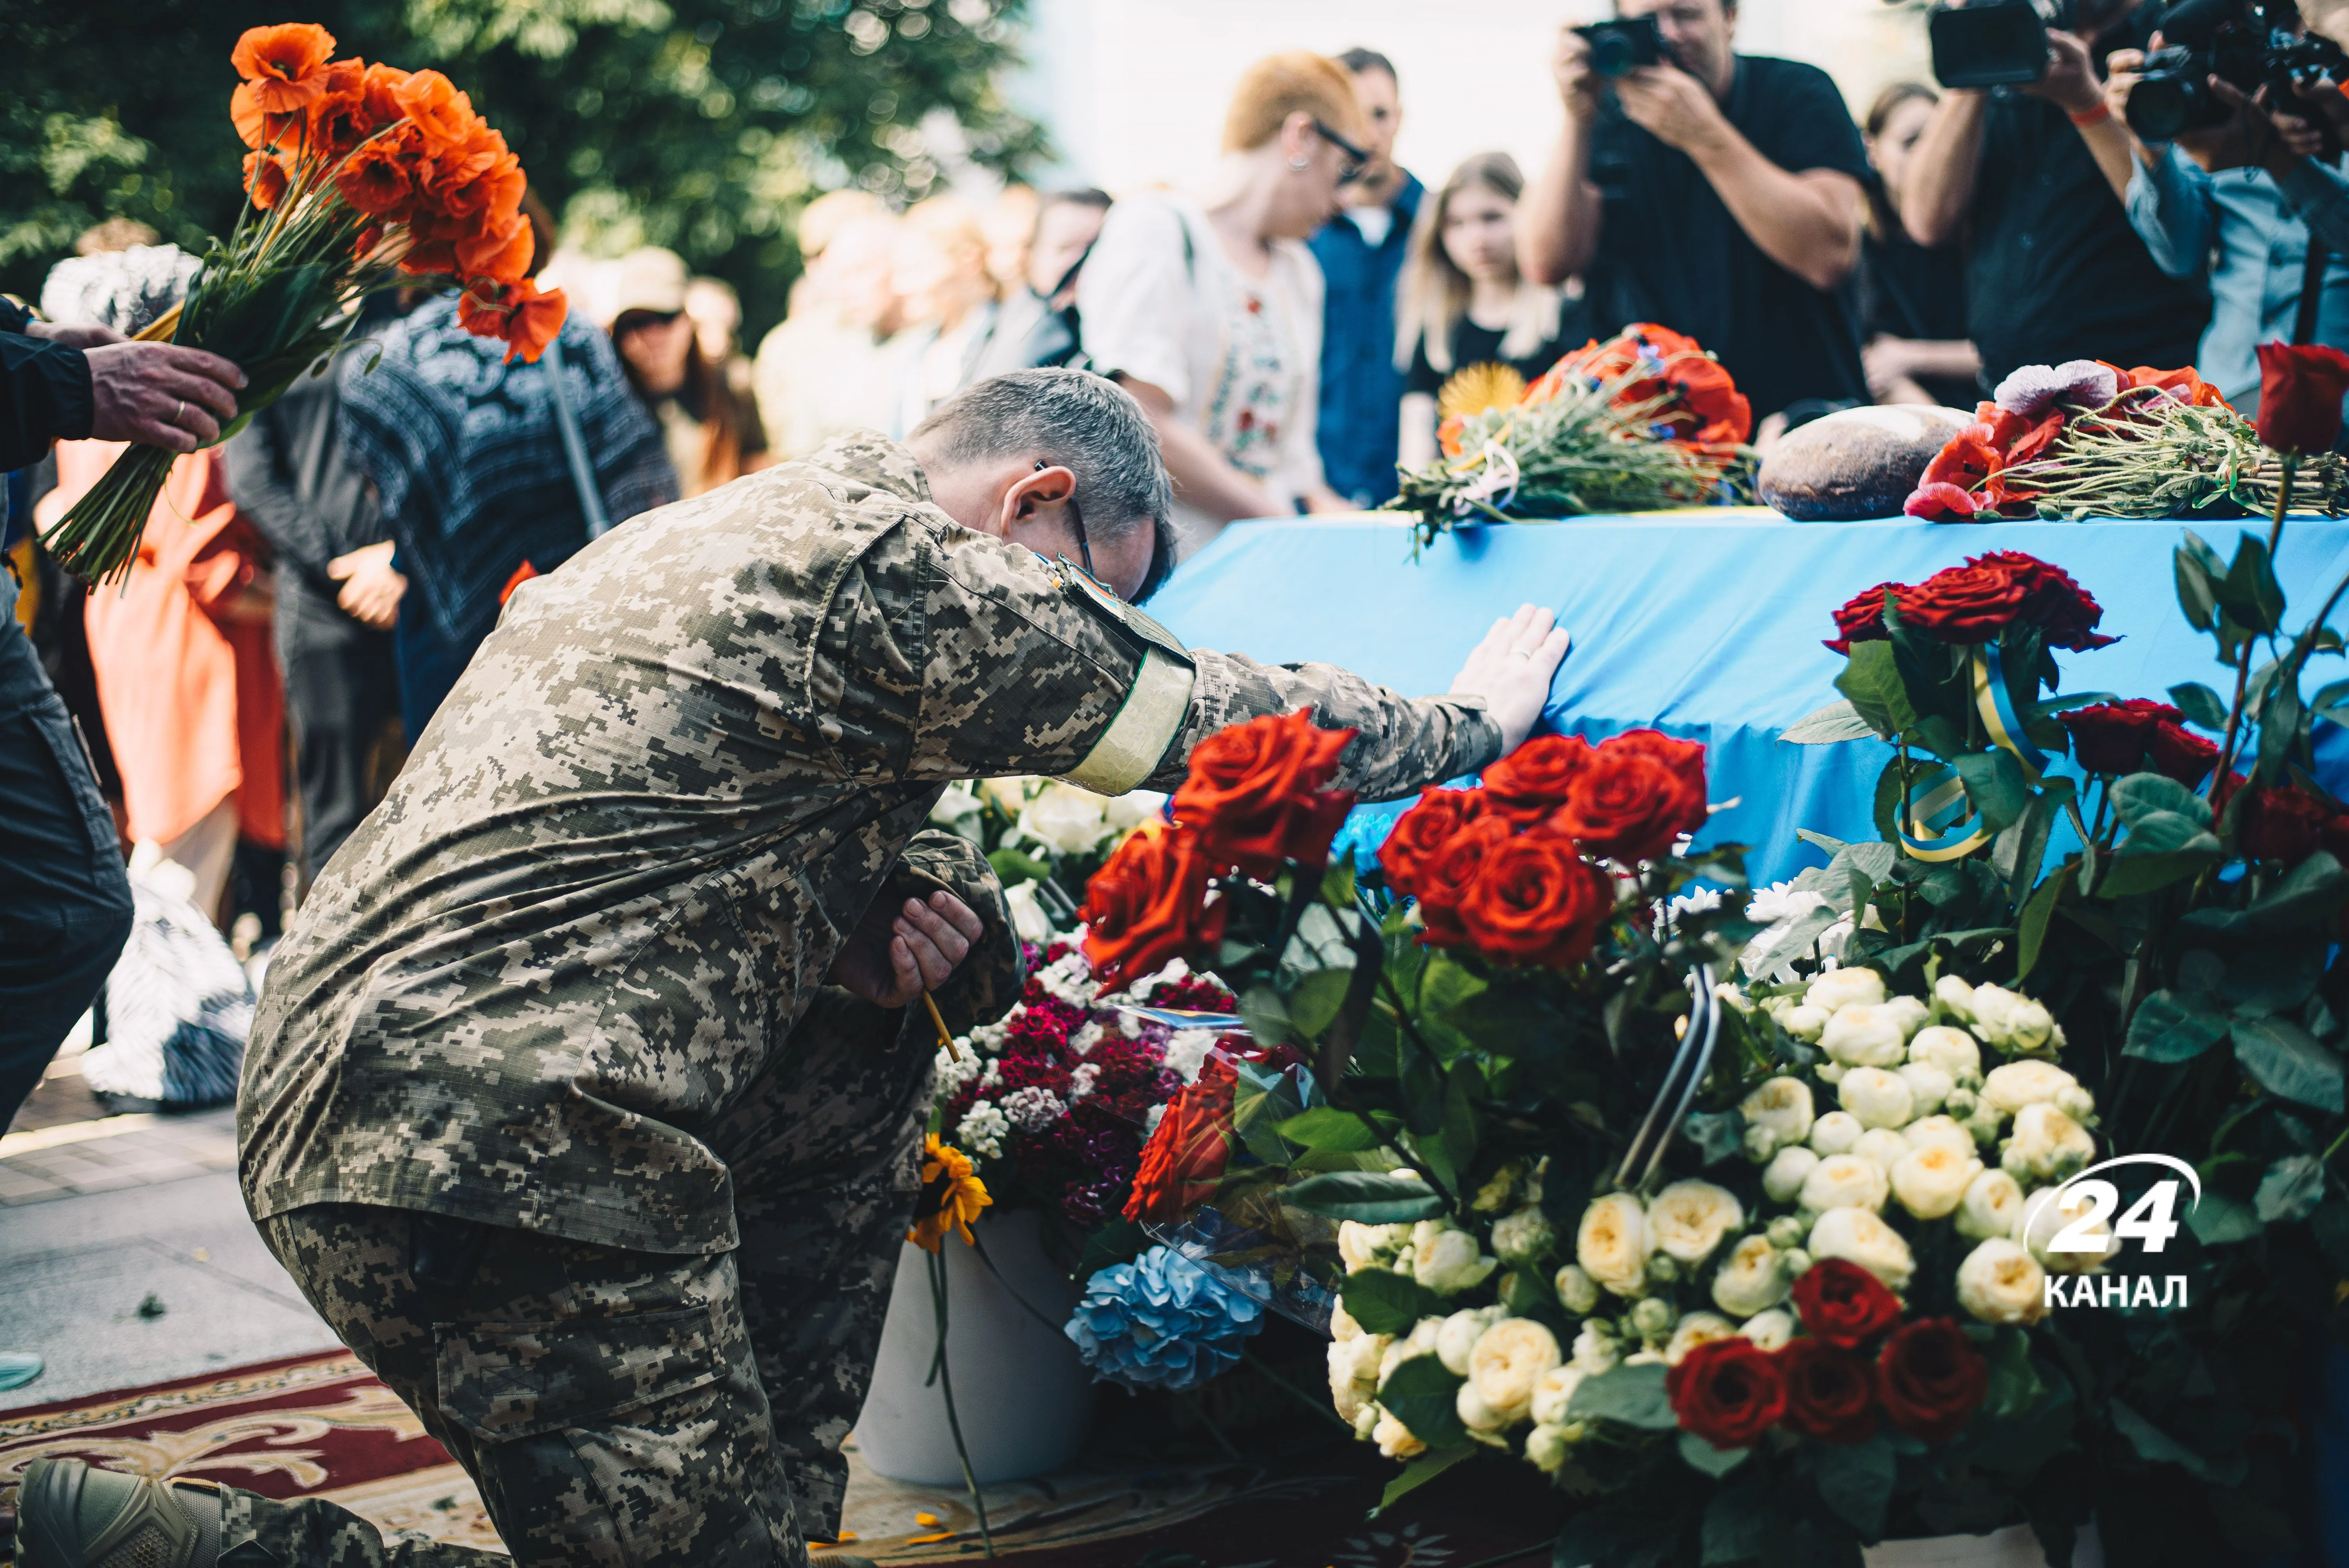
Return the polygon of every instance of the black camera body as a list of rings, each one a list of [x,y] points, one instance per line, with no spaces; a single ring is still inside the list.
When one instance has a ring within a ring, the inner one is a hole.
[[[1573,31],[1589,44],[1592,68],[1601,77],[1611,79],[1622,77],[1637,67],[1661,64],[1671,57],[1657,20],[1650,15],[1578,26]]]
[[[2290,105],[2295,87],[2323,79],[2349,80],[2349,54],[2326,37],[2301,33],[2299,14],[2292,0],[2181,0],[2167,8],[2161,19],[2163,47],[2148,56],[2141,79],[2130,93],[2126,117],[2136,134],[2151,140],[2168,140],[2182,133],[2224,125],[2235,111],[2211,89],[2208,79],[2214,75],[2249,97],[2267,86],[2271,100]]]
[[[2044,76],[2049,57],[2046,35],[2050,27],[2067,27],[2072,20],[2071,0],[1976,0],[1960,8],[1936,8],[1928,22],[1933,74],[1945,88],[1973,88],[2028,85]]]

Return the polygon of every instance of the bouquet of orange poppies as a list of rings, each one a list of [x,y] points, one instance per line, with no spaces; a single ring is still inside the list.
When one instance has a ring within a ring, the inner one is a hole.
[[[1642,322],[1569,354],[1529,386],[1494,366],[1471,366],[1454,378],[1440,400],[1442,456],[1432,465],[1403,470],[1395,509],[1419,511],[1423,542],[1455,524],[1677,508],[1734,499],[1751,468],[1751,409],[1730,374],[1692,338]]]
[[[563,324],[567,307],[560,291],[540,292],[527,275],[535,242],[520,206],[527,181],[517,158],[443,74],[332,57],[336,39],[316,24],[292,23],[247,29],[231,56],[242,80],[231,98],[231,120],[245,145],[246,206],[228,242],[213,242],[183,304],[141,335],[203,348],[238,363],[249,379],[223,441],[324,355],[344,344],[364,294],[395,285],[438,280],[463,288],[459,317],[472,332],[507,341],[510,355],[534,361]],[[134,445],[46,541],[63,567],[102,583],[126,572],[176,453]]]

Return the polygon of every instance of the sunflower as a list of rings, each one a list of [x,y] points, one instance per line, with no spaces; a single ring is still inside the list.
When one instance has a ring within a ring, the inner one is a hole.
[[[926,1138],[922,1171],[923,1187],[906,1240],[930,1252],[939,1253],[948,1233],[958,1231],[966,1244],[975,1244],[968,1222],[993,1202],[982,1181],[974,1175],[971,1161],[962,1151],[946,1144],[934,1132]]]
[[[1525,395],[1527,386],[1522,375],[1506,364],[1485,363],[1464,366],[1446,381],[1438,394],[1438,413],[1447,418],[1455,416],[1466,418],[1490,410],[1516,406]]]

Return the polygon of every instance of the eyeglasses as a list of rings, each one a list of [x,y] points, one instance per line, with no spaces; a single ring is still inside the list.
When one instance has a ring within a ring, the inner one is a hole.
[[[1342,186],[1357,182],[1364,177],[1371,156],[1367,150],[1360,148],[1317,118],[1311,122],[1314,130],[1340,152],[1346,161],[1339,175],[1338,183]]]
[[[1089,540],[1072,487],[1065,503],[1072,524],[1079,548],[1082,569],[1087,576],[1100,582],[1090,555]],[[1037,460],[1034,465],[1034,471],[1042,472],[1049,465],[1044,460]]]

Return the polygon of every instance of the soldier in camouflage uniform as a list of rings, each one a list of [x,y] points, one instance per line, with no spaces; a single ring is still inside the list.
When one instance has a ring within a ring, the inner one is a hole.
[[[1165,569],[1170,488],[1140,407],[1108,381],[1073,371],[1029,371],[979,384],[898,444],[864,435],[631,522],[517,593],[382,804],[332,861],[278,949],[249,1047],[240,1111],[243,1190],[267,1242],[330,1325],[470,1470],[518,1563],[803,1565],[807,1542],[836,1536],[846,1466],[838,1450],[866,1390],[898,1250],[915,1204],[935,1045],[918,995],[928,987],[958,1026],[1000,1016],[1022,983],[1016,939],[986,862],[961,840],[924,829],[942,788],[968,776],[1052,774],[1104,792],[1175,785],[1193,744],[1230,722],[1309,705],[1321,724],[1358,727],[1337,782],[1376,799],[1479,769],[1522,738],[1538,712],[1565,638],[1531,607],[1493,629],[1449,698],[1407,700],[1326,665],[1281,667],[1189,649],[1068,562],[1138,598]],[[331,1504],[162,1487],[64,1463],[28,1474],[23,1512],[27,1561],[108,1564],[155,1536],[171,1563],[494,1563],[464,1549],[398,1542]]]

